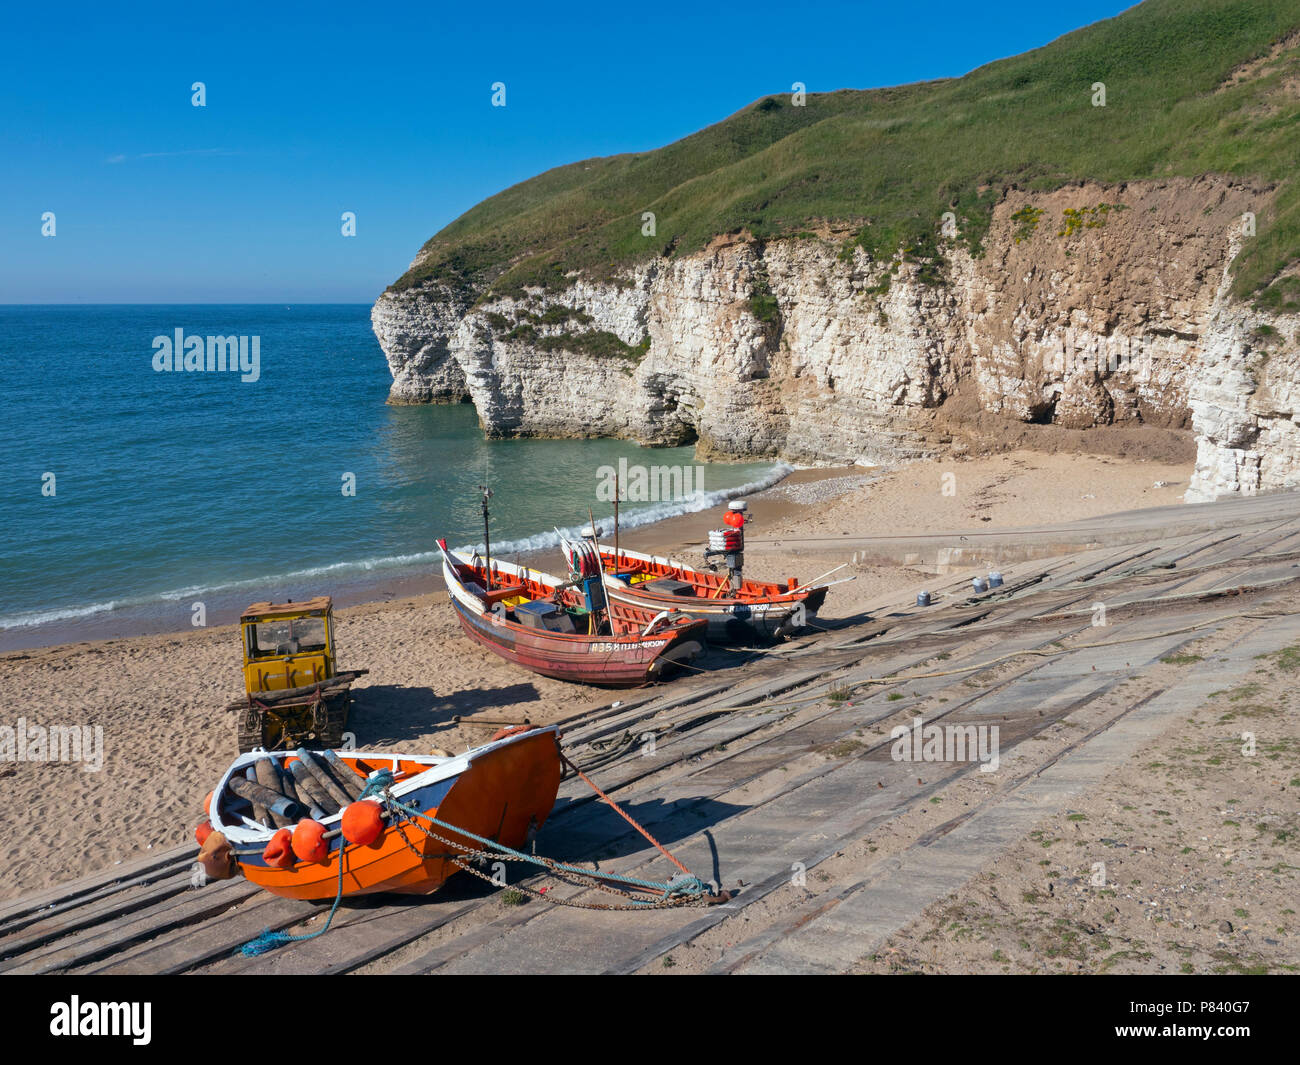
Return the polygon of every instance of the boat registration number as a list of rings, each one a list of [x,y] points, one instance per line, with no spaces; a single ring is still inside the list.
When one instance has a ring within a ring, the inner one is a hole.
[[[666,646],[668,640],[644,641],[635,645],[612,642],[598,642],[590,644],[590,653],[610,653],[620,650],[633,650],[637,648],[660,648]]]

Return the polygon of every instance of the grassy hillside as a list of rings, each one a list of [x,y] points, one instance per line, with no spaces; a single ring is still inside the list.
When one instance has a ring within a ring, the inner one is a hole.
[[[526,284],[557,285],[567,269],[605,277],[622,265],[657,254],[689,255],[715,235],[747,229],[760,239],[798,233],[819,220],[852,224],[858,242],[877,258],[888,258],[900,247],[942,266],[935,240],[943,211],[956,212],[963,241],[978,255],[994,206],[1007,186],[1046,190],[1080,179],[1108,182],[1220,173],[1281,186],[1273,211],[1261,218],[1237,265],[1236,290],[1274,304],[1296,300],[1300,283],[1273,281],[1300,253],[1300,40],[1270,59],[1272,46],[1300,28],[1300,0],[1148,0],[1137,7],[1020,56],[990,64],[963,77],[888,89],[808,95],[805,107],[794,107],[788,94],[764,98],[724,121],[656,151],[589,160],[551,170],[491,197],[460,217],[425,244],[426,258],[391,287],[399,291],[432,279],[511,292]],[[1235,67],[1261,57],[1268,60],[1249,77],[1226,85]],[[640,235],[644,210],[657,215],[656,237]],[[1094,82],[1106,85],[1106,107],[1092,106]]]

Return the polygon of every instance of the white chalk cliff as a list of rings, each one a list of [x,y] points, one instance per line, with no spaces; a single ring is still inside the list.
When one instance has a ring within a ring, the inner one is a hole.
[[[944,284],[924,284],[912,264],[878,264],[858,249],[846,256],[841,233],[756,243],[743,235],[722,237],[692,256],[647,259],[608,283],[573,275],[567,290],[504,298],[435,285],[385,293],[372,309],[373,326],[393,374],[391,401],[404,403],[472,401],[488,435],[616,436],[656,445],[696,441],[707,456],[783,457],[800,462],[886,462],[942,452],[960,433],[960,420],[941,411],[958,393],[994,415],[1071,427],[1154,425],[1194,430],[1199,450],[1188,500],[1294,486],[1300,479],[1300,355],[1296,355],[1300,315],[1265,315],[1229,295],[1230,264],[1240,244],[1244,214],[1262,210],[1266,191],[1206,178],[1115,186],[1071,186],[1046,195],[1012,191],[998,206],[979,259],[949,241]]]

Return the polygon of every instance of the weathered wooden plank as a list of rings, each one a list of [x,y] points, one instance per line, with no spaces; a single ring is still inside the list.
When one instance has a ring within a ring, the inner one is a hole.
[[[27,952],[7,962],[5,971],[20,973],[44,973],[60,971],[114,954],[135,943],[153,938],[178,926],[187,926],[217,916],[247,897],[255,888],[243,880],[205,887],[184,898],[170,898],[139,909],[117,920],[89,924],[78,934],[50,942],[38,950]]]
[[[79,899],[85,900],[141,882],[155,873],[159,876],[178,871],[180,866],[193,861],[198,849],[194,845],[188,844],[128,861],[91,875],[18,897],[0,906],[0,933],[8,922],[35,912]]]
[[[137,938],[135,946],[125,950],[120,946],[108,954],[97,953],[74,962],[64,971],[117,975],[152,974],[177,974],[191,971],[214,959],[227,957],[266,930],[281,931],[300,924],[315,913],[324,916],[319,909],[303,902],[281,898],[249,886],[253,894],[244,896],[232,906],[199,925],[200,913],[192,910],[172,928]],[[196,910],[201,911],[204,902],[196,899]]]
[[[91,904],[63,911],[33,924],[0,941],[0,972],[9,971],[15,963],[13,959],[29,954],[40,946],[85,928],[101,926],[115,918],[168,899],[189,889],[191,881],[190,873],[186,872],[167,877],[154,884],[123,892],[116,892],[107,898]]]

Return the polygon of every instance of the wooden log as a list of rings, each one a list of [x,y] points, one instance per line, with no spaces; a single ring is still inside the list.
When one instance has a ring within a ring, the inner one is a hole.
[[[349,804],[352,800],[350,796],[325,768],[324,764],[318,761],[312,753],[300,747],[296,753],[299,759],[316,782],[340,808]]]
[[[347,792],[354,801],[359,799],[365,787],[365,783],[357,773],[342,761],[334,751],[329,749],[318,752]]]
[[[288,798],[284,793],[279,774],[272,758],[266,757],[258,760],[254,765],[257,783],[271,793]],[[276,828],[288,827],[293,823],[285,815],[268,806],[268,810]]]
[[[337,812],[338,806],[323,786],[315,780],[307,764],[300,759],[289,764],[289,769],[294,778],[299,793],[312,803],[318,806],[327,812]]]
[[[279,790],[287,797],[305,806],[309,806],[309,802],[298,794],[294,778],[282,761],[276,763],[276,769],[279,779]]]
[[[294,778],[299,793],[312,808],[312,816],[318,820],[337,812],[340,807],[314,779],[306,765],[299,760],[289,764],[289,769]]]
[[[254,820],[268,827],[272,826],[273,822],[264,804],[248,799],[252,804],[252,815]],[[244,778],[253,783],[257,782],[255,766],[250,765],[244,769]]]
[[[304,816],[306,812],[301,805],[276,792],[264,787],[258,783],[234,777],[230,780],[229,785],[232,791],[251,802],[260,803],[270,812],[286,819],[284,824],[277,823],[278,827],[285,827],[296,822]]]
[[[253,763],[256,782],[271,791],[284,795],[280,787],[274,759],[268,756],[263,756]]]
[[[250,697],[268,706],[272,706],[282,703],[290,703],[301,700],[308,701],[315,696],[318,690],[327,695],[340,694],[339,689],[348,687],[355,679],[368,673],[366,669],[338,673],[334,677],[309,685],[292,688],[250,693],[245,699],[229,704],[227,710],[247,708],[247,698]]]

